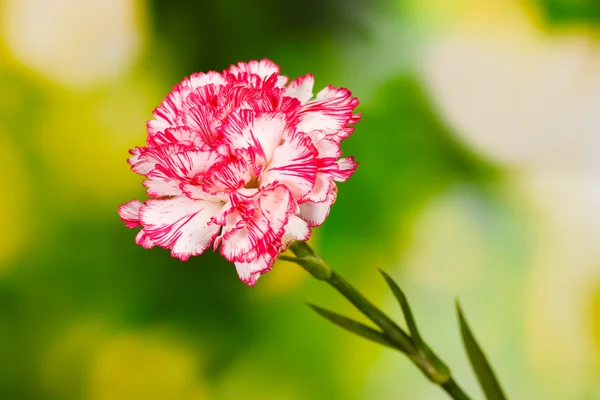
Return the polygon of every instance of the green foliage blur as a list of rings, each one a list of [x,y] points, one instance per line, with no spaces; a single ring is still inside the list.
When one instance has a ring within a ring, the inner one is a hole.
[[[435,1],[343,0],[284,2],[271,0],[78,2],[74,0],[1,0],[3,25],[0,49],[0,160],[4,194],[0,199],[0,400],[216,399],[274,400],[339,399],[349,400],[442,399],[446,397],[398,354],[353,337],[318,318],[303,302],[308,301],[358,317],[341,297],[291,264],[280,262],[251,289],[238,281],[234,266],[212,251],[183,263],[159,249],[145,250],[134,243],[135,231],[125,228],[116,214],[117,205],[145,196],[141,181],[126,165],[127,150],[144,142],[145,121],[171,87],[193,71],[222,70],[239,61],[270,58],[291,78],[311,72],[316,76],[315,92],[328,84],[349,88],[361,101],[362,120],[342,148],[361,163],[350,181],[339,185],[339,196],[326,223],[314,231],[312,244],[333,267],[395,317],[400,314],[375,268],[386,269],[406,290],[424,334],[476,399],[480,395],[460,343],[452,299],[458,295],[510,398],[600,399],[600,363],[575,364],[563,385],[546,363],[546,331],[526,314],[552,313],[555,303],[537,307],[529,287],[536,278],[530,263],[537,244],[535,214],[514,183],[520,169],[505,165],[467,142],[433,97],[416,56],[432,34],[462,23],[461,13],[487,7],[481,15],[495,14],[497,5],[457,0],[455,7],[438,7]],[[594,1],[531,0],[518,14],[537,22],[543,35],[565,26],[593,30],[600,19],[600,9]],[[569,303],[589,311],[572,331],[593,330],[589,352],[600,351],[600,295],[591,303]],[[413,272],[424,260],[438,266],[437,272]],[[600,275],[592,275],[593,293],[600,294]],[[554,359],[573,352],[567,343]],[[565,276],[576,276],[576,265]]]

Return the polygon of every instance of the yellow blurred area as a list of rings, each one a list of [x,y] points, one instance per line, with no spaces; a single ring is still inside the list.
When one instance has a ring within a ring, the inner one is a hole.
[[[30,180],[21,155],[16,149],[13,139],[10,135],[2,134],[0,138],[0,170],[11,173],[4,173],[2,183],[4,195],[0,197],[0,218],[3,233],[0,242],[0,273],[7,264],[7,260],[15,256],[22,247],[26,245],[28,235],[32,232],[33,216],[28,211],[31,204]],[[0,121],[0,130],[3,125]]]
[[[159,400],[166,399],[199,400],[210,399],[206,387],[199,380],[199,362],[193,350],[171,339],[153,335],[147,332],[137,334],[127,334],[113,338],[97,347],[90,371],[88,394],[86,398],[93,400],[123,400],[138,399]]]
[[[84,96],[63,92],[55,95],[39,122],[40,126],[36,131],[36,142],[40,152],[46,159],[48,166],[56,176],[60,176],[61,192],[66,198],[77,199],[82,197],[94,199],[92,203],[120,198],[140,184],[140,179],[133,174],[121,173],[128,168],[126,162],[127,154],[122,151],[127,148],[132,148],[144,140],[144,123],[148,116],[148,110],[152,108],[148,99],[153,97],[130,81],[125,80],[104,91]]]
[[[41,378],[47,392],[58,398],[65,397],[76,391],[83,398],[91,400],[171,399],[192,400],[211,399],[207,386],[202,380],[202,364],[194,348],[190,346],[173,334],[165,330],[146,330],[139,332],[122,332],[110,327],[105,323],[90,320],[73,326],[48,350],[41,373]]]
[[[434,0],[408,0],[408,8],[429,23],[440,27],[452,27],[460,29],[477,29],[485,31],[496,29],[513,29],[530,21],[539,19],[539,12],[532,2],[520,0],[450,0],[441,2]]]

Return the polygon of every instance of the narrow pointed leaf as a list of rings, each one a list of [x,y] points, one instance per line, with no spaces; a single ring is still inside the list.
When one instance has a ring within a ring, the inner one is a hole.
[[[469,327],[457,300],[456,305],[459,319],[461,334],[466,351],[472,367],[483,390],[487,400],[505,400],[506,398],[494,373],[485,355],[478,344]]]
[[[336,313],[309,303],[308,306],[310,307],[320,315],[338,326],[347,330],[357,335],[388,347],[395,348],[394,344],[382,333],[368,326]]]
[[[408,328],[414,343],[419,348],[423,348],[423,342],[421,338],[414,318],[409,304],[407,299],[404,293],[391,277],[387,273],[382,270],[379,271],[383,276],[399,303],[403,312]]]

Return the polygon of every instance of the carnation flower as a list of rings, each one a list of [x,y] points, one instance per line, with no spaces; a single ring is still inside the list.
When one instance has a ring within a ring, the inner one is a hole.
[[[287,84],[287,77],[280,75],[279,66],[267,60],[238,64],[223,72],[196,73],[176,86],[153,112],[153,119],[148,122],[146,146],[130,150],[131,156],[128,161],[133,171],[147,178],[143,183],[150,198],[144,202],[133,200],[119,207],[119,215],[128,228],[142,227],[136,237],[136,243],[146,248],[158,246],[171,250],[173,256],[185,261],[190,257],[201,254],[211,246],[236,265],[240,279],[250,285],[271,268],[278,256],[294,240],[308,240],[312,228],[323,223],[336,199],[337,183],[347,180],[358,166],[352,157],[341,158],[340,142],[351,134],[361,115],[353,112],[358,103],[348,90],[327,86],[313,98],[313,76],[309,74]]]

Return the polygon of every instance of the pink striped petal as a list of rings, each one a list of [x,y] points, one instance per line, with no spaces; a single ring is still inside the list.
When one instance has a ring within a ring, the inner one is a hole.
[[[317,160],[318,152],[312,143],[311,138],[301,132],[293,132],[287,136],[281,145],[275,148],[271,162],[268,164],[261,177],[261,184],[266,185],[275,182],[285,185],[290,191],[295,199],[299,200],[314,188],[318,166]]]
[[[147,249],[153,248],[155,245],[149,237],[147,233],[146,233],[144,229],[140,230],[136,236],[135,240],[137,244]]]
[[[190,147],[179,143],[171,143],[160,146],[149,148],[138,148],[129,151],[134,155],[128,160],[130,162],[132,170],[141,175],[146,175],[155,168],[157,164],[160,164],[162,160],[172,154],[185,151],[190,149]]]
[[[221,122],[216,116],[214,110],[209,107],[201,105],[191,108],[183,115],[181,123],[188,129],[196,134],[199,139],[199,144],[205,144],[211,147],[218,137],[218,133],[217,130],[221,123]]]
[[[207,73],[195,73],[190,76],[190,82],[193,89],[211,84],[219,86],[225,84],[226,82],[222,75],[215,71],[210,71]]]
[[[250,110],[241,110],[230,114],[222,127],[224,143],[231,149],[243,149],[250,150],[255,156],[256,161],[264,164],[271,160],[274,150],[280,143],[283,137],[286,126],[286,118],[284,113],[262,113],[258,114]]]
[[[133,228],[141,226],[141,223],[139,217],[139,209],[143,204],[137,200],[133,200],[129,202],[120,206],[118,212],[122,221],[125,223],[128,228]],[[138,232],[135,239],[136,243],[147,249],[151,248],[155,245],[150,239],[143,229]]]
[[[272,258],[262,256],[257,259],[247,263],[243,262],[235,262],[236,269],[238,273],[240,280],[246,284],[251,287],[255,284],[260,276],[265,273],[269,271],[274,261]]]
[[[315,183],[311,191],[302,198],[302,204],[305,202],[310,202],[321,203],[326,201],[330,197],[331,187],[332,185],[336,185],[332,181],[332,175],[328,173],[317,172],[316,176]]]
[[[216,152],[208,151],[185,151],[166,155],[158,160],[158,163],[152,171],[147,175],[148,179],[142,183],[148,190],[148,194],[153,197],[175,196],[184,194],[181,188],[181,184],[194,184],[199,185],[202,183],[197,180],[197,176],[202,175],[216,163],[222,160],[222,156]]]
[[[151,136],[148,137],[147,142],[147,147],[156,147],[168,144],[179,144],[185,146],[195,146],[202,145],[204,142],[199,134],[184,126],[179,126],[174,128],[168,128]]]
[[[340,159],[336,162],[338,169],[332,173],[334,180],[340,182],[344,182],[349,179],[358,167],[358,163],[354,161],[354,157],[348,157]]]
[[[300,204],[300,217],[304,219],[308,223],[310,227],[315,227],[321,225],[327,217],[329,213],[331,205],[335,202],[337,195],[337,188],[334,183],[331,187],[329,195],[326,200],[326,201],[318,203],[308,201]]]
[[[352,97],[351,92],[346,89],[341,89],[335,88],[330,85],[317,94],[316,99],[308,102],[304,105],[300,115],[304,116],[298,126],[298,129],[306,132],[317,130],[322,132],[339,142],[344,138],[348,136],[348,132],[344,130],[348,124],[359,122],[360,114],[352,114],[358,103],[358,99]]]
[[[139,209],[142,205],[141,201],[136,200],[132,200],[124,204],[119,207],[118,212],[120,218],[125,224],[127,228],[133,228],[141,226],[139,218]]]
[[[258,76],[262,79],[268,78],[274,74],[279,74],[280,70],[278,65],[267,59],[263,59],[259,61],[251,61],[247,63],[241,62],[236,65],[231,65],[229,72],[235,76],[239,76],[244,73],[254,74]]]
[[[163,200],[149,200],[140,209],[140,220],[148,237],[154,244],[171,250],[171,255],[184,261],[191,256],[199,255],[211,245],[219,231],[220,227],[210,221],[221,209],[224,204],[207,201],[190,199],[184,196],[180,196]]]
[[[253,196],[246,196],[234,195],[235,200],[230,200],[230,205],[236,208],[225,211],[225,218],[221,217],[220,222],[227,222],[222,235],[221,254],[230,261],[247,263],[259,257],[265,256],[274,257],[281,251],[282,244],[281,239],[285,232],[284,228],[288,221],[290,212],[296,210],[297,206],[286,187],[282,185],[273,185],[259,191]]]
[[[293,97],[297,99],[303,104],[307,103],[313,96],[314,77],[311,73],[302,77],[296,79],[288,84],[285,91],[285,96]]]
[[[188,95],[191,91],[191,86],[189,81],[186,77],[180,84],[176,85],[163,101],[160,106],[156,108],[153,112],[154,119],[147,122],[148,135],[152,135],[169,128],[175,127],[178,113],[183,109],[183,105]]]
[[[233,160],[227,160],[212,166],[208,171],[204,177],[202,183],[203,190],[214,195],[221,192],[230,192],[238,189],[242,187],[251,180],[252,176],[251,166],[246,159],[235,159]]]

